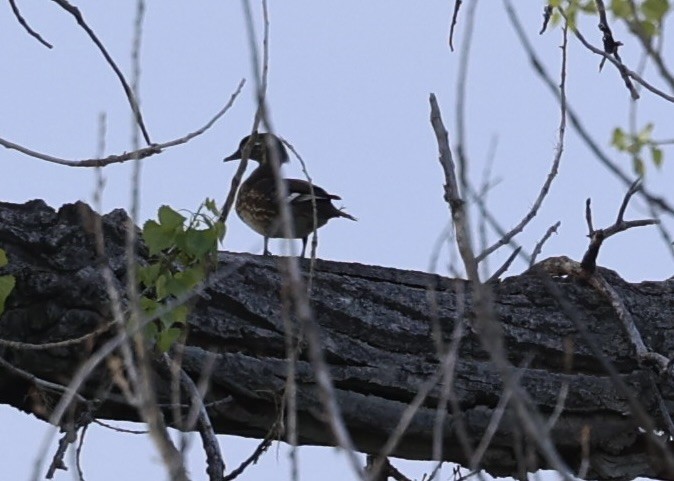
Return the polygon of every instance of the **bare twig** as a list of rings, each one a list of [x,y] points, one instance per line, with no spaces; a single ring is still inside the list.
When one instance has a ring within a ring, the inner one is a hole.
[[[591,235],[594,231],[592,218],[591,203],[591,198],[587,198],[586,200],[585,209],[585,217],[588,228],[589,235]]]
[[[5,360],[4,358],[0,357],[0,365],[9,371],[25,379],[36,386],[41,389],[59,394],[66,393],[68,388],[66,386],[45,380],[37,377],[33,374],[17,367]],[[79,394],[75,392],[74,399],[81,403],[86,404],[89,401]]]
[[[530,268],[535,263],[537,256],[542,252],[542,248],[546,241],[550,238],[553,233],[557,233],[557,230],[561,224],[561,221],[557,221],[554,225],[550,226],[544,235],[539,242],[537,242],[533,250],[529,264]]]
[[[164,150],[171,147],[184,144],[207,131],[218,120],[227,112],[241,91],[245,82],[243,78],[227,103],[221,110],[202,127],[180,138],[138,149],[133,151],[120,154],[111,155],[104,158],[92,158],[80,160],[75,160],[65,159],[41,153],[6,140],[0,137],[0,146],[10,149],[15,150],[32,157],[49,162],[71,167],[101,167],[112,164],[125,162],[135,159],[143,159],[160,153]]]
[[[277,435],[277,425],[274,424],[267,436],[262,440],[251,455],[229,474],[224,477],[222,481],[232,481],[245,471],[246,468],[252,464],[256,463],[262,455],[268,450],[271,445],[273,440]]]
[[[543,22],[541,30],[539,31],[539,35],[544,33],[546,29],[552,15],[553,10],[553,6],[549,4],[544,7],[543,20]]]
[[[488,283],[497,281],[509,268],[516,258],[520,253],[523,247],[519,246],[513,250],[513,251],[506,260],[489,278],[486,282]]]
[[[114,320],[108,322],[89,333],[76,338],[53,342],[36,344],[38,343],[29,343],[4,339],[0,339],[0,345],[15,349],[26,350],[47,350],[75,345],[97,336],[109,330],[112,326],[116,325]]]
[[[95,419],[91,421],[103,427],[111,430],[117,432],[128,434],[144,435],[149,432],[146,430],[134,430],[122,428],[115,426],[113,426],[97,419]]]
[[[511,0],[503,0],[506,12],[522,46],[527,54],[534,70],[557,99],[561,102],[561,94],[555,82],[545,69],[541,60],[536,54],[531,43],[528,38],[513,6]],[[567,113],[572,126],[589,149],[604,166],[627,185],[632,184],[632,178],[628,175],[602,151],[599,145],[590,135],[587,129],[583,124],[580,117],[567,102]],[[665,198],[650,193],[645,189],[641,189],[640,194],[647,199],[649,203],[656,206],[669,214],[674,216],[674,209]]]
[[[209,417],[203,402],[201,394],[192,380],[183,369],[180,369],[180,383],[182,387],[190,396],[192,405],[198,413],[197,418],[198,431],[201,437],[203,446],[207,461],[207,472],[210,481],[223,481],[225,466],[219,444]],[[170,364],[171,360],[166,354],[164,360]],[[187,429],[191,428],[188,421]]]
[[[439,151],[439,159],[445,175],[445,200],[449,205],[455,229],[457,245],[465,266],[469,279],[479,281],[479,276],[476,260],[473,253],[470,232],[464,200],[460,197],[456,174],[456,170],[449,144],[447,131],[444,126],[435,94],[431,93],[429,98],[431,109],[431,123],[435,133]]]
[[[59,441],[57,450],[53,457],[49,467],[45,476],[48,480],[53,478],[57,469],[62,470],[68,470],[63,460],[67,450],[68,446],[76,442],[77,438],[76,428],[70,423],[69,423],[64,429],[65,433]]]
[[[458,15],[462,2],[462,0],[455,0],[452,17],[449,38],[449,45],[451,50],[454,51],[453,43],[453,39],[454,31],[457,21]]]
[[[99,50],[118,78],[126,95],[139,128],[141,129],[145,141],[148,146],[152,145],[150,138],[143,120],[139,106],[133,91],[127,82],[123,74],[102,43],[94,32],[88,25],[79,9],[65,0],[51,0],[57,4],[74,17],[78,25],[83,29]]]
[[[83,427],[79,437],[79,442],[76,449],[75,456],[75,464],[79,481],[84,481],[84,475],[82,466],[81,461],[81,456],[82,450],[84,443],[85,436],[89,426],[89,424],[85,424]]]
[[[460,53],[459,66],[457,77],[456,98],[456,149],[458,169],[458,174],[461,191],[464,195],[467,189],[468,167],[468,159],[466,154],[467,148],[466,135],[465,108],[468,96],[466,87],[468,74],[468,65],[470,57],[470,49],[472,45],[472,39],[475,21],[475,11],[479,0],[474,0],[469,3],[466,21],[466,28]]]
[[[600,18],[599,29],[602,33],[602,39],[605,52],[610,55],[614,55],[621,64],[622,62],[618,52],[618,48],[624,44],[615,40],[609,25],[607,18],[605,6],[603,0],[595,0],[595,4]],[[605,56],[600,63],[599,70],[601,71],[605,62],[606,58]],[[631,84],[627,78],[626,83],[632,92]]]
[[[563,154],[566,125],[567,110],[566,93],[566,44],[567,38],[565,25],[564,30],[562,50],[562,63],[560,77],[560,82],[558,88],[560,99],[560,120],[558,130],[558,140],[552,164],[547,177],[532,207],[522,220],[504,236],[491,246],[485,250],[476,257],[477,262],[481,261],[497,249],[506,244],[516,235],[520,233],[524,228],[536,215],[549,191],[551,185],[558,172],[559,165]]]
[[[586,273],[593,273],[596,268],[596,262],[601,244],[608,238],[616,234],[631,228],[636,227],[651,225],[660,223],[658,219],[646,219],[630,221],[624,221],[623,219],[626,207],[631,197],[639,190],[641,179],[637,179],[630,187],[624,197],[618,213],[616,222],[612,225],[604,229],[593,230],[590,199],[586,200],[586,219],[589,230],[590,244],[581,262],[581,266]]]
[[[654,86],[638,74],[628,68],[621,62],[615,59],[604,51],[595,47],[589,43],[579,31],[575,29],[574,33],[580,42],[589,50],[594,53],[607,59],[617,68],[631,93],[632,98],[636,100],[639,98],[639,94],[631,83],[630,79],[632,79],[654,94],[663,99],[674,103],[674,96],[668,94]]]
[[[670,90],[674,90],[674,77],[666,65],[660,53],[661,47],[654,47],[651,36],[646,34],[634,0],[628,2],[634,19],[630,20],[628,17],[623,18],[630,31],[634,32],[641,43],[642,47],[649,57],[654,63],[661,77],[668,83]],[[660,42],[665,38],[661,31],[659,37]]]
[[[27,22],[21,14],[19,10],[15,0],[9,0],[10,5],[13,12],[17,20],[27,33],[33,37],[43,45],[50,49],[54,47],[48,42],[38,33],[29,26]]]
[[[307,289],[309,293],[311,293],[316,261],[316,251],[318,242],[317,215],[317,210],[316,197],[314,193],[314,188],[313,181],[307,169],[304,161],[292,144],[285,139],[281,138],[282,141],[300,162],[302,170],[309,185],[311,197],[313,224],[314,229],[312,233],[311,249],[309,273],[309,277],[307,283]]]

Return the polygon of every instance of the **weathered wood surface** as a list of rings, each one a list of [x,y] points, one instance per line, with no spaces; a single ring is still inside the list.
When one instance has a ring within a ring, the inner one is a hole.
[[[471,326],[470,289],[466,282],[422,273],[356,264],[318,261],[311,300],[344,419],[360,451],[376,454],[421,386],[440,366],[431,334],[433,325],[428,292],[431,285],[436,290],[437,320],[448,343],[459,311],[467,313],[452,390],[461,409],[459,417],[449,408],[444,425],[444,459],[461,463],[467,462],[455,429],[461,420],[474,447],[479,442],[503,392],[503,384]],[[497,283],[492,287],[510,361],[523,368],[521,382],[544,416],[552,414],[563,384],[569,384],[563,412],[550,435],[570,469],[578,469],[582,460],[581,433],[589,428],[590,478],[629,479],[638,475],[673,478],[673,473],[661,472],[658,461],[649,457],[648,445],[636,426],[623,393],[618,390],[537,276],[524,274]],[[209,410],[216,432],[263,438],[276,420],[286,380],[285,342],[279,295],[283,281],[278,258],[222,252],[219,267],[225,274],[200,296],[189,322],[189,336],[184,355],[184,367],[196,381],[215,353],[207,402],[218,401]],[[17,285],[0,320],[0,339],[37,344],[78,338],[110,320],[110,309],[89,222],[83,222],[81,213],[89,210],[81,204],[66,205],[57,212],[38,200],[22,205],[0,204],[0,248],[6,249],[11,263],[2,271],[17,276]],[[674,411],[674,385],[638,365],[620,324],[608,303],[580,281],[560,278],[554,280],[575,307],[604,352],[659,426],[665,426],[654,391],[657,386],[671,415]],[[669,357],[674,350],[674,281],[627,283],[610,271],[602,270],[630,310],[648,347]],[[0,347],[1,358],[43,380],[67,384],[73,371],[106,339],[105,335],[75,346],[45,350]],[[324,420],[311,366],[304,351],[297,367],[299,426],[301,443],[327,445],[334,443]],[[516,475],[518,439],[528,445],[515,415],[508,409],[480,466],[493,475]],[[403,458],[429,459],[440,387],[436,386],[414,419],[394,454]],[[0,365],[0,401],[43,417],[57,398]],[[122,288],[125,274],[124,235],[125,213],[116,211],[103,217],[107,258]],[[94,414],[100,418],[135,419],[135,414],[113,387]],[[91,399],[99,397],[108,377],[105,365],[80,393]],[[161,402],[169,402],[167,381],[157,379]],[[565,346],[572,346],[573,364],[570,372],[564,368]],[[537,456],[538,467],[547,467],[542,457]]]

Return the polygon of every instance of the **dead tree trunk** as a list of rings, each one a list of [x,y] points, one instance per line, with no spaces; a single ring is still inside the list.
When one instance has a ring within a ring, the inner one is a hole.
[[[456,430],[463,429],[473,448],[479,443],[504,391],[503,382],[471,327],[471,295],[467,282],[421,273],[365,265],[318,261],[311,298],[341,410],[359,451],[377,453],[420,388],[438,370],[439,360],[432,334],[435,326],[448,344],[456,321],[466,324],[457,360],[451,400],[443,427],[443,459],[459,463],[468,463]],[[41,344],[80,338],[111,320],[109,302],[99,265],[107,261],[122,288],[125,282],[124,211],[115,211],[103,217],[107,256],[102,260],[95,254],[89,208],[82,204],[67,205],[56,212],[39,200],[22,205],[0,204],[0,248],[7,250],[9,265],[3,270],[16,276],[17,285],[0,320],[0,355],[6,363],[0,367],[0,401],[46,419],[57,397],[41,381],[66,385],[80,364],[115,332],[106,332],[63,347],[42,349],[10,342]],[[520,274],[492,285],[510,362],[521,369],[520,382],[544,416],[552,415],[564,384],[569,390],[550,436],[570,469],[578,469],[587,453],[590,478],[629,479],[638,476],[674,478],[649,451],[646,439],[632,416],[625,396],[600,366],[595,355],[536,275]],[[184,368],[197,383],[203,371],[210,372],[209,411],[216,432],[263,438],[278,418],[286,380],[287,361],[280,297],[283,281],[278,258],[222,252],[217,281],[199,296],[189,320],[189,333],[183,355]],[[579,315],[623,380],[663,430],[674,409],[674,384],[639,365],[609,303],[579,280],[557,278],[553,280],[578,310]],[[674,281],[627,283],[611,271],[602,271],[629,308],[648,347],[668,357],[674,349]],[[550,466],[532,449],[514,413],[507,408],[480,466],[492,475],[519,475],[518,458],[524,452],[527,471]],[[325,422],[311,366],[302,350],[297,367],[299,438],[302,444],[330,445],[334,442]],[[393,454],[403,458],[430,459],[440,386],[434,386]],[[137,420],[103,365],[79,392],[89,400],[94,417]],[[168,381],[157,373],[157,387],[161,404],[170,404]],[[146,255],[143,246],[138,247],[139,259]],[[435,301],[429,300],[429,289],[435,290]]]

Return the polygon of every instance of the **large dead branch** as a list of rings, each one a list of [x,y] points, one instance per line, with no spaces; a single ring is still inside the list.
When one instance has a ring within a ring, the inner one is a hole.
[[[311,300],[341,412],[359,451],[376,454],[421,386],[435,375],[439,366],[433,323],[438,321],[445,343],[449,343],[456,322],[465,322],[454,378],[453,393],[461,409],[461,420],[450,409],[444,418],[444,459],[467,465],[469,461],[457,437],[456,426],[465,426],[472,447],[477,447],[501,401],[505,385],[471,326],[471,289],[466,281],[376,266],[317,261]],[[3,271],[14,275],[18,281],[0,322],[0,401],[46,419],[76,370],[87,358],[116,333],[104,329],[113,317],[100,267],[105,262],[114,270],[120,288],[125,285],[124,211],[115,211],[103,217],[107,257],[97,257],[89,208],[83,204],[66,205],[57,212],[38,200],[22,205],[0,204],[0,248],[7,250],[10,263]],[[626,396],[615,384],[534,271],[493,283],[495,308],[501,322],[510,363],[521,367],[517,378],[542,414],[557,417],[550,435],[567,466],[579,470],[586,452],[590,478],[625,479],[642,476],[674,479],[649,452],[646,436],[632,418]],[[182,367],[196,383],[205,367],[213,365],[205,404],[216,432],[262,438],[276,430],[285,383],[286,349],[280,300],[284,276],[278,269],[278,258],[222,252],[219,279],[199,295],[190,320]],[[664,431],[674,410],[674,385],[669,377],[640,364],[611,303],[582,279],[555,277],[555,282],[628,387]],[[674,350],[674,281],[627,283],[611,270],[597,268],[629,310],[647,348],[668,357]],[[299,443],[319,445],[333,445],[306,348],[296,364]],[[75,397],[76,408],[98,418],[137,420],[137,414],[110,380],[109,363],[98,368]],[[480,465],[492,475],[518,475],[517,455],[526,439],[508,405]],[[430,459],[440,386],[434,386],[393,455],[415,459]],[[172,418],[170,383],[158,369],[156,375],[157,395],[169,424]],[[527,471],[547,467],[543,458],[535,454],[527,459]],[[144,246],[138,246],[139,262],[145,257]],[[79,339],[47,348],[43,344]],[[436,290],[432,308],[428,289]]]

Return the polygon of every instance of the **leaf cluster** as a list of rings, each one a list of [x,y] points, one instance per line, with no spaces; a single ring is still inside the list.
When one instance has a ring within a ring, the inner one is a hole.
[[[0,278],[0,315],[4,310],[5,306],[5,302],[15,286],[16,280],[14,276],[10,275],[2,275]],[[8,264],[8,259],[6,253],[3,249],[0,249],[0,269]]]
[[[652,134],[654,127],[654,123],[649,123],[636,134],[625,133],[620,127],[616,127],[613,132],[611,143],[618,151],[629,153],[632,157],[633,161],[633,170],[639,176],[645,175],[645,163],[643,159],[643,152],[646,151],[650,153],[651,160],[654,166],[658,168],[662,165],[664,158],[663,150],[659,146],[652,138]]]
[[[195,213],[188,218],[167,205],[161,206],[158,211],[158,220],[148,220],[143,227],[142,236],[149,250],[150,262],[138,268],[138,277],[142,290],[140,305],[145,314],[150,316],[160,310],[167,311],[158,317],[158,321],[148,325],[146,333],[150,339],[154,339],[159,349],[165,352],[183,332],[189,312],[189,306],[185,304],[166,310],[167,303],[189,293],[213,270],[217,262],[217,247],[225,232],[224,224],[218,220],[219,212],[213,200],[207,198]]]

